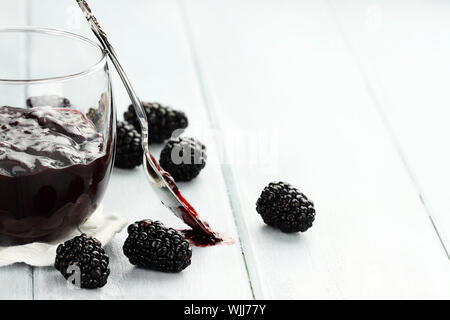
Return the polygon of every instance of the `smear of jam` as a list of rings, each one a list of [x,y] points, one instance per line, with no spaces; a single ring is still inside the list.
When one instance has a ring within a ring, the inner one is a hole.
[[[161,168],[153,156],[149,156],[165,180],[172,191],[184,205],[179,207],[179,209],[182,213],[182,220],[193,229],[180,230],[184,237],[194,245],[202,247],[218,245],[221,244],[226,245],[230,245],[234,243],[233,239],[212,229],[206,221],[202,219],[194,208],[184,197],[181,193],[172,176]]]

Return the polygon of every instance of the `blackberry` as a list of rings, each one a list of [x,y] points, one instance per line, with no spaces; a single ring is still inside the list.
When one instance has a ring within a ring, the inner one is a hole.
[[[72,276],[74,284],[77,284],[77,267],[82,276],[78,278],[80,282],[79,284],[81,288],[86,288],[91,289],[103,287],[107,282],[110,271],[108,267],[109,263],[109,259],[101,245],[101,244],[97,239],[88,237],[85,233],[59,245],[57,249],[57,254],[55,260],[55,268],[60,271],[63,276],[67,279]]]
[[[123,252],[128,258],[131,264],[142,267],[165,272],[180,272],[191,264],[192,251],[189,244],[179,232],[171,228],[166,228],[160,221],[142,220],[128,226],[128,236],[123,247]]]
[[[96,127],[97,128],[101,130],[103,129],[103,123],[107,114],[108,114],[108,107],[110,102],[109,95],[105,92],[103,92],[98,102],[98,106],[91,108],[90,107],[87,113],[86,112],[86,117],[93,122],[93,123]]]
[[[262,217],[265,223],[269,225],[277,228],[286,233],[297,232],[304,232],[311,227],[315,217],[315,211],[313,202],[308,199],[305,195],[288,183],[280,182],[273,182],[264,188],[256,204],[256,210]]]
[[[141,143],[141,136],[134,127],[130,124],[126,122],[118,121],[117,124],[117,132],[116,153],[114,165],[120,168],[131,169],[135,167],[140,165],[142,162],[143,153]]]
[[[206,147],[201,142],[189,137],[181,137],[177,138],[173,138],[169,140],[161,152],[160,159],[160,166],[165,170],[171,174],[175,181],[189,181],[196,177],[205,166],[206,164]]]
[[[102,120],[102,115],[96,110],[98,109],[90,108],[89,109],[87,113],[86,112],[86,117],[90,120],[91,120],[94,125],[97,126],[99,125],[101,118]]]
[[[184,112],[178,111],[155,102],[154,103],[142,102],[142,105],[145,111],[149,125],[149,137],[148,139],[149,143],[160,143],[169,138],[170,138],[173,132],[178,129],[185,129],[188,125],[188,120]],[[128,109],[124,114],[124,119],[133,125],[140,132],[140,127],[138,119],[132,105],[130,105]]]
[[[69,99],[55,95],[43,95],[39,96],[34,96],[30,97],[26,100],[26,104],[28,108],[43,106],[49,106],[59,108],[67,108],[71,107],[71,103]]]

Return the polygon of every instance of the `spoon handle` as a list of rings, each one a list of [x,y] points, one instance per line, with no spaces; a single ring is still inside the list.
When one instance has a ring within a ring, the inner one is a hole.
[[[89,6],[85,0],[76,0],[83,12],[92,30],[108,54],[118,73],[124,84],[135,110],[141,127],[142,145],[145,153],[148,153],[148,124],[146,115],[141,103],[129,79],[121,65],[118,59],[114,49],[110,43],[105,32],[104,32],[95,16],[93,14]]]

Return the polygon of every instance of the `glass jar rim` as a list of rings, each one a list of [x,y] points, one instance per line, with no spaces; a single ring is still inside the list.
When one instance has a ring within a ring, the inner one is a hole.
[[[20,32],[24,33],[26,32],[35,33],[58,36],[74,39],[85,43],[100,50],[101,54],[101,58],[94,64],[88,68],[79,72],[61,76],[48,77],[33,79],[4,79],[0,78],[0,84],[32,84],[54,82],[64,81],[79,78],[93,73],[101,68],[105,65],[107,57],[107,52],[97,43],[85,37],[75,33],[58,29],[37,27],[7,27],[5,28],[0,28],[0,33],[15,32]]]

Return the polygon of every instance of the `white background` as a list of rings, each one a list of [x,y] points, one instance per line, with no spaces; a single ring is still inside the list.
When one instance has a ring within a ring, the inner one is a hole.
[[[109,36],[141,98],[164,103],[185,111],[190,121],[189,133],[202,139],[209,148],[209,163],[197,179],[180,186],[204,217],[215,227],[235,237],[236,245],[194,249],[191,267],[178,274],[167,274],[133,268],[120,250],[127,232],[120,233],[106,248],[111,257],[111,275],[106,287],[93,291],[68,289],[61,275],[52,268],[32,268],[22,264],[0,269],[0,298],[50,299],[57,298],[91,299],[128,298],[148,299],[243,298],[303,299],[392,298],[450,298],[450,269],[448,250],[450,243],[450,150],[449,146],[450,2],[442,0],[419,1],[331,0],[327,1],[275,0],[91,0],[90,4]],[[298,187],[316,203],[317,217],[313,227],[305,234],[284,234],[265,226],[255,210],[255,203],[263,187],[272,180],[287,181]],[[183,225],[161,206],[146,181],[140,167],[131,171],[115,170],[104,203],[106,209],[119,212],[131,222],[144,218],[160,219],[167,225],[178,227]],[[65,29],[93,37],[73,0],[0,0],[0,26],[32,25]],[[119,119],[129,102],[123,87],[115,75],[114,87]]]

